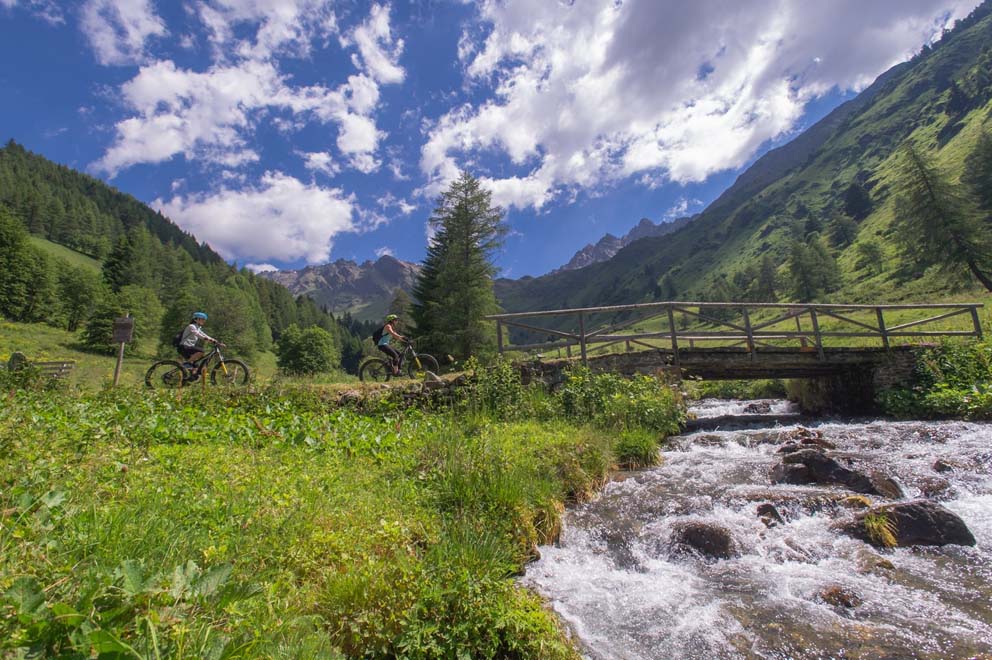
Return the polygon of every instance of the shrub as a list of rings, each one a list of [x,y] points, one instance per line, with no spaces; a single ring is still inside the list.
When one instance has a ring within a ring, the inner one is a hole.
[[[686,419],[680,393],[657,378],[640,375],[629,378],[614,374],[592,374],[587,368],[576,368],[571,371],[559,395],[562,411],[569,420],[575,422],[590,422],[603,429],[617,431],[641,428],[668,435],[677,433]]]
[[[332,335],[322,328],[315,326],[302,330],[294,324],[285,330],[278,343],[277,365],[286,373],[297,375],[311,375],[329,372],[340,364],[340,356]]]

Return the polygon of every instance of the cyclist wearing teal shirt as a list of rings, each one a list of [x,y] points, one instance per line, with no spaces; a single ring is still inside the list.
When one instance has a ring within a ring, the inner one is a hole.
[[[377,343],[377,348],[389,357],[392,368],[395,376],[399,374],[399,363],[400,355],[398,351],[389,345],[391,338],[395,338],[401,341],[407,341],[407,338],[397,332],[394,327],[398,321],[398,316],[394,314],[389,314],[384,318],[385,323],[381,330],[381,335]]]

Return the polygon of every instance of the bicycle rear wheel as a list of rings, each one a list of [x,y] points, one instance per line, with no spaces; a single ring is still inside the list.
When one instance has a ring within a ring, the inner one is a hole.
[[[250,378],[250,371],[247,365],[242,361],[235,359],[227,359],[214,366],[211,372],[211,383],[216,386],[227,387],[242,387],[248,385]]]
[[[145,383],[148,388],[158,388],[173,389],[182,387],[189,375],[187,370],[179,362],[170,360],[163,360],[153,364],[148,370],[145,375]]]
[[[437,360],[432,356],[428,354],[421,354],[417,353],[416,358],[411,358],[407,366],[407,372],[410,378],[420,378],[428,371],[437,374],[439,367]],[[417,364],[418,360],[420,364]]]
[[[361,365],[359,372],[359,377],[362,382],[384,382],[389,380],[392,375],[392,367],[385,360],[378,358],[370,358]]]

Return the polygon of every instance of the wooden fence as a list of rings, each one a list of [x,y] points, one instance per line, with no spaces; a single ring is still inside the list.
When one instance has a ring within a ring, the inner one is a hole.
[[[564,349],[569,357],[575,347],[584,363],[591,352],[623,344],[625,350],[662,348],[673,351],[677,365],[680,348],[694,350],[708,346],[739,346],[753,356],[762,348],[780,349],[796,343],[799,350],[816,351],[822,361],[826,344],[835,345],[846,339],[876,339],[886,349],[892,341],[899,338],[982,337],[979,311],[982,303],[877,305],[843,304],[734,303],[696,302],[657,302],[651,303],[501,314],[485,317],[496,322],[499,352]],[[516,344],[509,343],[509,327],[530,337],[544,337],[545,341]],[[921,328],[958,317],[967,319],[966,328]],[[659,319],[663,328],[658,331],[629,330],[654,319]],[[557,327],[542,327],[536,324],[550,319]],[[565,330],[566,325],[578,330]]]

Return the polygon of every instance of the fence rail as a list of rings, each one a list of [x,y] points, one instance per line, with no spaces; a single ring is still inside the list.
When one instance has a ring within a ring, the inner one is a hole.
[[[677,366],[680,348],[696,349],[698,343],[719,342],[723,346],[740,346],[753,357],[762,348],[781,348],[798,341],[800,350],[816,351],[820,360],[825,359],[824,346],[838,340],[876,338],[886,350],[895,338],[983,337],[978,310],[984,307],[981,303],[939,304],[889,304],[885,305],[757,303],[665,302],[499,314],[485,317],[496,322],[497,340],[499,352],[564,349],[569,357],[576,346],[584,363],[590,352],[607,349],[622,343],[627,352],[635,348],[672,350]],[[967,317],[967,329],[949,328],[925,329],[920,327],[954,318]],[[508,343],[511,328],[531,336],[543,336],[548,340],[519,344]],[[542,327],[535,324],[552,318],[558,322],[571,318],[578,331]],[[659,317],[663,328],[657,331],[623,331]],[[613,317],[593,329],[589,321],[605,315]],[[702,329],[698,326],[712,326],[715,330]],[[676,324],[676,314],[682,323]],[[827,322],[828,330],[820,322]]]

